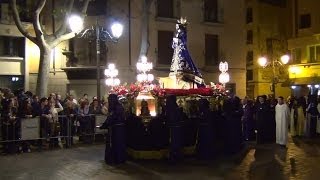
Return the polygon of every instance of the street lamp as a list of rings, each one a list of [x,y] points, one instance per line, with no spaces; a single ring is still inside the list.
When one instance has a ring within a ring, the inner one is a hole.
[[[68,20],[70,28],[73,32],[75,32],[78,37],[82,38],[82,37],[90,39],[95,39],[96,43],[96,66],[97,74],[96,78],[97,82],[97,96],[100,101],[101,94],[100,91],[100,41],[106,41],[109,39],[113,42],[117,42],[119,37],[122,35],[123,30],[123,26],[119,23],[113,23],[111,27],[111,34],[105,29],[98,24],[98,21],[96,21],[96,24],[90,28],[86,29],[83,29],[83,19],[79,16],[75,15],[71,15]]]
[[[271,89],[274,99],[276,96],[275,91],[275,87],[277,83],[276,73],[276,69],[275,69],[277,65],[280,66],[282,66],[288,64],[290,60],[290,56],[286,54],[280,57],[280,61],[277,59],[272,59],[272,60],[270,63],[266,57],[259,57],[258,59],[258,63],[261,67],[266,68],[266,67],[271,66],[272,68],[272,85]],[[292,87],[292,89],[295,89],[295,87]]]
[[[116,69],[114,64],[109,64],[107,69],[105,69],[104,73],[107,78],[105,82],[105,83],[107,86],[111,86],[113,88],[115,86],[121,85],[120,84],[120,79],[116,78],[118,75],[118,70]]]

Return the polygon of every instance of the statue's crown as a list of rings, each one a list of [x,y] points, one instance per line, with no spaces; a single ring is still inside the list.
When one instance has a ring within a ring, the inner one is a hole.
[[[177,22],[179,23],[177,24],[186,25],[187,25],[187,21],[186,17],[184,18],[185,17],[181,17]]]

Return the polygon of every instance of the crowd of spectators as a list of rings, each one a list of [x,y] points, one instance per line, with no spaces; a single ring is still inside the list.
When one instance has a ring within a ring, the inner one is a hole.
[[[92,115],[98,114],[107,115],[108,113],[108,104],[101,102],[95,97],[90,101],[87,94],[85,94],[78,100],[73,97],[73,95],[67,95],[63,100],[61,95],[56,93],[52,93],[47,97],[40,97],[28,91],[18,90],[13,92],[9,89],[0,89],[0,104],[1,122],[2,126],[1,131],[4,153],[31,152],[30,145],[35,143],[42,148],[48,148],[51,146],[63,146],[66,142],[68,123],[72,126],[72,134],[79,133],[83,134],[85,132],[92,135],[94,126],[94,119]],[[39,116],[40,122],[40,140],[30,142],[28,141],[21,141],[21,121],[30,118],[34,118]],[[58,136],[62,138],[52,138]],[[65,120],[67,117],[70,121]]]

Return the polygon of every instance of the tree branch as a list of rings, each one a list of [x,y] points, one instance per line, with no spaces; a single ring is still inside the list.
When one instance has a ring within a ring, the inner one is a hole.
[[[57,38],[49,43],[47,43],[51,45],[49,46],[53,48],[55,47],[60,43],[67,40],[72,38],[75,37],[76,33],[72,32],[65,34],[61,36],[58,38]]]
[[[66,13],[64,18],[64,22],[57,31],[53,33],[53,37],[56,38],[64,34],[65,32],[66,34],[66,29],[68,25],[68,19],[73,7],[74,1],[75,0],[70,0]],[[86,13],[90,0],[85,0],[83,4],[83,6],[81,10],[81,15],[83,18],[86,14]]]
[[[68,25],[68,17],[72,9],[74,2],[74,0],[70,0],[68,6],[67,4],[66,12],[64,17],[64,21],[63,23],[55,33],[54,31],[52,35],[53,37],[51,38],[56,38],[62,35],[66,32],[66,29]]]
[[[44,37],[47,38],[48,36],[47,31],[46,33],[44,26],[43,28],[42,19],[40,15],[39,20],[40,26],[42,30]]]
[[[34,43],[38,45],[38,43],[35,37],[34,37],[24,28],[20,19],[20,18],[17,7],[16,2],[16,0],[11,0],[10,3],[13,14],[13,17],[16,25],[19,31],[27,38]]]
[[[83,17],[85,15],[87,10],[88,6],[90,0],[85,0],[84,4],[81,11]]]
[[[65,17],[64,23],[55,33],[50,36],[50,46],[53,47],[54,47],[63,41],[67,40],[71,38],[75,37],[76,34],[73,32],[72,32],[65,34],[66,33],[66,29],[68,25],[68,16],[70,13],[72,9],[74,0],[72,0],[72,4],[71,2],[68,7],[68,11],[66,12]],[[85,16],[88,6],[90,0],[85,0],[84,5],[83,3],[82,11],[81,9],[82,16]]]
[[[33,25],[35,32],[37,40],[43,44],[43,45],[46,44],[45,39],[43,33],[43,31],[40,24],[40,14],[45,5],[46,1],[47,0],[40,0],[37,2],[37,6],[35,11],[33,15]]]

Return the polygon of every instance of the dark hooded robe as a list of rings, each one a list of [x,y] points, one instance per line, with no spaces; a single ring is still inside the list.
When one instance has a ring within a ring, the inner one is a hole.
[[[270,116],[269,114],[270,118],[268,122],[267,120],[266,130],[267,130],[266,142],[269,143],[275,143],[276,139],[276,126],[275,113],[276,115],[275,111],[275,107],[277,104],[277,100],[275,99],[270,99],[270,101],[268,102],[270,109]]]
[[[244,140],[255,140],[255,131],[254,133],[255,127],[254,114],[254,110],[252,102],[248,100],[248,102],[247,103],[243,105],[243,120],[242,118],[243,128]]]
[[[108,116],[106,120],[100,128],[103,129],[108,128],[109,132],[109,139],[106,144],[105,155],[105,160],[107,164],[115,165],[118,164],[124,163],[126,160],[126,135],[125,131],[126,131],[125,123],[124,110],[122,106],[119,102],[116,94],[110,94],[108,98],[109,110],[110,115]]]
[[[176,96],[172,95],[169,95],[166,100],[166,112],[167,120],[170,131],[170,145],[169,160],[171,163],[175,163],[183,158],[182,150],[184,142],[183,139],[183,125],[181,112],[176,102]]]
[[[268,129],[270,126],[270,122],[273,118],[271,113],[270,106],[265,100],[263,103],[258,102],[255,107],[256,113],[257,132],[257,143],[259,144],[268,143],[268,140],[271,138],[267,136],[271,135],[270,134]],[[264,96],[263,98],[265,99]]]
[[[230,153],[234,153],[238,152],[241,148],[242,142],[242,127],[241,120],[243,113],[242,114],[242,109],[240,105],[240,99],[237,97],[233,97],[235,98],[230,98],[225,101],[224,106],[225,126],[226,135],[225,142],[225,152]]]
[[[199,102],[200,118],[198,133],[197,154],[197,155],[199,159],[208,160],[212,159],[214,155],[214,142],[215,144],[214,135],[213,123],[214,117],[213,112],[210,110],[209,105],[209,101],[205,99],[201,99]]]

